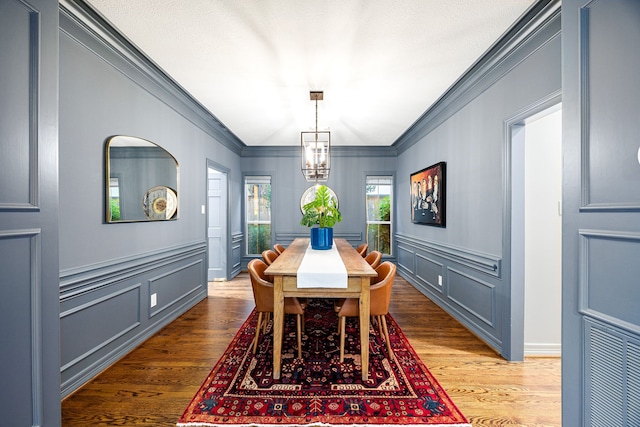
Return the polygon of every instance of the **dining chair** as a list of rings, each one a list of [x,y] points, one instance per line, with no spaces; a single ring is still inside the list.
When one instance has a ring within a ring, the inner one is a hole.
[[[375,269],[378,274],[377,278],[373,278],[370,288],[370,315],[374,317],[377,321],[380,336],[385,340],[389,357],[392,361],[395,357],[391,348],[385,314],[388,314],[392,287],[396,273],[396,265],[386,260]],[[359,298],[346,298],[338,312],[339,325],[340,329],[340,362],[344,361],[344,348],[346,324],[346,317],[355,317],[359,316]]]
[[[378,251],[371,251],[365,258],[365,259],[373,269],[376,269],[380,264],[382,256],[382,253]],[[341,307],[345,300],[345,298],[334,299],[334,310],[337,314],[339,312]],[[338,325],[338,332],[340,332],[340,325]]]
[[[365,259],[370,265],[373,269],[375,269],[380,265],[382,256],[382,253],[374,250],[369,253],[365,258]]]
[[[362,244],[360,244],[356,249],[356,250],[363,258],[367,255],[368,245],[369,244],[364,243]]]
[[[263,315],[273,313],[274,309],[274,291],[273,284],[267,280],[264,272],[268,267],[261,259],[252,259],[248,265],[248,270],[250,274],[255,303],[258,314],[255,337],[252,342],[254,355],[256,353],[258,344]],[[298,355],[298,358],[302,358],[302,344],[301,340],[302,332],[302,320],[304,313],[304,309],[296,297],[285,297],[284,302],[284,314],[296,314]]]
[[[274,251],[270,249],[266,250],[262,252],[262,257],[267,266],[270,266],[275,260],[279,255]]]
[[[278,255],[280,255],[285,251],[285,247],[281,244],[274,244],[273,249]]]

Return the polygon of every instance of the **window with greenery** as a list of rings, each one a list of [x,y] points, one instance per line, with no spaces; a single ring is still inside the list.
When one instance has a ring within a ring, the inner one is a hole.
[[[392,209],[393,183],[392,177],[388,176],[367,176],[366,183],[367,242],[369,251],[376,250],[386,254],[391,255],[392,243],[391,239],[392,231],[392,217],[391,213]]]
[[[245,179],[245,206],[247,253],[249,255],[259,255],[265,250],[271,248],[272,244],[271,221],[271,177],[267,176],[247,176]]]

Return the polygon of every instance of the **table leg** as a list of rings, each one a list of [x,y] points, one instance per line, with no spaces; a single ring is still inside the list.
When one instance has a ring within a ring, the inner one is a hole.
[[[274,302],[273,335],[273,379],[280,379],[281,369],[282,339],[283,335],[284,315],[283,276],[274,276]]]
[[[359,300],[359,312],[360,332],[361,352],[362,374],[362,381],[368,381],[369,359],[369,330],[370,308],[370,277],[361,277],[361,292]]]

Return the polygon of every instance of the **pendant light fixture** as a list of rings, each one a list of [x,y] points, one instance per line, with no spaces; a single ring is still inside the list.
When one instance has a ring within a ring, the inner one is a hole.
[[[303,175],[308,182],[327,182],[330,170],[330,131],[318,131],[318,101],[323,99],[323,91],[310,91],[310,99],[315,102],[315,132],[301,132],[301,168]]]

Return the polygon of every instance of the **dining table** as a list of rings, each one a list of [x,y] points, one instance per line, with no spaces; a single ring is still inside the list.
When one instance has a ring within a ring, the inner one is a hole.
[[[283,328],[284,328],[284,297],[313,298],[359,298],[359,312],[361,360],[361,371],[363,381],[368,381],[369,363],[369,330],[370,308],[370,286],[371,278],[377,276],[377,272],[371,267],[346,239],[336,238],[333,241],[346,270],[346,287],[326,287],[326,283],[319,279],[319,287],[309,287],[308,283],[303,287],[298,286],[298,270],[309,249],[310,238],[296,238],[274,262],[265,270],[265,274],[273,277],[274,291],[273,356],[273,379],[279,379],[281,374]]]

